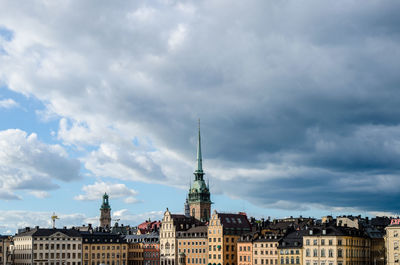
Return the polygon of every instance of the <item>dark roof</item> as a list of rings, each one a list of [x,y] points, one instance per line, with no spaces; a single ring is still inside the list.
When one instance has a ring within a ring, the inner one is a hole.
[[[113,243],[124,243],[126,242],[122,236],[117,234],[104,232],[80,232],[80,233],[82,237],[83,243],[90,243],[95,244],[108,243],[106,244]]]
[[[290,248],[300,248],[302,247],[303,239],[303,235],[307,235],[307,231],[305,230],[301,230],[299,231],[295,231],[291,233],[290,233],[284,237],[283,238],[278,247],[279,248],[283,249]]]
[[[191,228],[186,231],[182,231],[178,233],[178,237],[181,238],[194,238],[203,237],[207,237],[208,229],[208,227],[203,225],[202,226],[198,226],[194,227]]]
[[[247,218],[248,217],[244,214],[221,213],[220,213],[218,213],[218,216],[224,229],[237,228],[235,229],[251,230],[251,225]]]
[[[366,237],[365,231],[354,228],[348,227],[341,227],[335,226],[331,225],[333,226],[321,227],[314,227],[307,230],[307,234],[304,234],[304,236],[351,236]]]
[[[188,216],[190,217],[180,214],[171,214],[171,218],[172,218],[177,231],[185,231],[194,226],[200,226],[204,224],[205,223],[203,223],[191,216]]]
[[[152,233],[136,235],[127,235],[123,238],[128,242],[147,243],[158,243],[159,241],[159,233],[157,232],[152,232]]]
[[[390,225],[391,221],[392,220],[388,217],[383,216],[383,217],[378,216],[376,217],[371,219],[371,225],[376,226],[386,226]]]
[[[238,242],[252,242],[253,239],[255,234],[257,233],[255,232],[249,232],[251,233],[246,233],[240,236],[240,239],[239,237]]]
[[[14,237],[27,236],[37,237],[42,236],[50,236],[54,234],[59,232],[64,234],[70,237],[81,237],[81,235],[79,231],[75,229],[69,229],[63,228],[65,229],[49,228],[36,228],[32,229],[28,228],[23,232],[19,233]]]

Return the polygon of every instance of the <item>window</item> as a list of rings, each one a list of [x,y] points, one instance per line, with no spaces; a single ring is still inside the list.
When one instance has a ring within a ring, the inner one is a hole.
[[[316,257],[318,256],[318,252],[317,249],[313,249],[313,256]]]
[[[317,245],[317,240],[315,238],[313,241],[313,245]]]
[[[333,241],[332,240],[328,240],[330,241],[328,242],[330,246],[333,245]]]
[[[310,240],[308,238],[306,241],[306,245],[310,245]]]
[[[325,240],[323,239],[321,239],[321,245],[325,245]]]
[[[339,239],[338,241],[338,245],[341,246],[342,244],[342,240]]]
[[[342,253],[342,249],[338,249],[338,257],[343,257]]]

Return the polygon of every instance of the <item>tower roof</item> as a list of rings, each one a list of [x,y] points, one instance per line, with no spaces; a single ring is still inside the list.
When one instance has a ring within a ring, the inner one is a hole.
[[[111,209],[109,203],[109,195],[105,192],[103,196],[103,199],[102,204],[100,209]]]

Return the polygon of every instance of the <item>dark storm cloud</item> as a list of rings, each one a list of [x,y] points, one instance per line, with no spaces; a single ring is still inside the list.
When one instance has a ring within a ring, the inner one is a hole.
[[[12,89],[35,96],[48,103],[49,108],[61,116],[80,122],[85,121],[91,130],[95,121],[111,128],[131,128],[133,132],[139,131],[151,139],[154,149],[164,147],[188,158],[194,157],[196,120],[201,117],[204,149],[204,165],[214,183],[215,191],[241,197],[260,205],[274,207],[297,207],[302,204],[320,204],[332,207],[357,207],[370,210],[394,211],[400,206],[396,199],[400,194],[394,187],[399,183],[400,147],[400,26],[400,3],[396,1],[254,1],[237,2],[221,1],[171,1],[123,3],[119,5],[102,5],[73,2],[59,9],[52,18],[53,24],[44,30],[35,32],[47,40],[35,45],[35,51],[43,51],[44,60],[54,52],[48,45],[59,52],[63,63],[50,61],[61,69],[59,76],[37,76],[35,71],[27,70],[21,74],[33,86],[20,86],[8,77],[21,69],[11,70],[4,76]],[[134,163],[121,163],[121,157],[133,157],[130,146],[126,145],[97,152],[129,169],[145,168],[149,179],[168,179],[174,185],[183,180],[165,173],[163,163],[158,166],[146,154]],[[93,173],[101,162],[94,151],[90,165]],[[41,8],[28,12],[36,19],[43,16]],[[46,6],[45,15],[52,14],[53,9]],[[83,13],[71,11],[91,10]],[[283,206],[280,201],[290,202]]]

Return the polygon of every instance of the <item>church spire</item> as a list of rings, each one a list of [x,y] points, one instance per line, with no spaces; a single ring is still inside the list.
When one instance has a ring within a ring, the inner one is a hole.
[[[197,155],[197,168],[195,171],[196,180],[203,180],[203,177],[204,173],[202,167],[202,160],[201,143],[200,126],[200,118],[198,121],[198,138]]]

